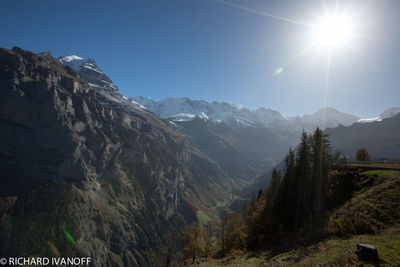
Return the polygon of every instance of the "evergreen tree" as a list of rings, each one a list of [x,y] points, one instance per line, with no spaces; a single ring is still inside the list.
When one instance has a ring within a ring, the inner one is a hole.
[[[293,208],[296,202],[295,175],[295,157],[294,152],[290,149],[285,159],[286,167],[286,171],[278,191],[277,201],[274,210],[274,217],[277,219],[274,225],[274,229],[281,230],[282,228],[287,229],[293,227],[294,217],[295,219],[295,213],[293,212]]]
[[[254,197],[247,209],[244,210],[243,217],[246,222],[248,236],[247,240],[249,244],[257,247],[262,236],[264,240],[278,233],[302,229],[310,230],[319,225],[324,214],[326,202],[327,188],[327,183],[329,175],[330,157],[330,145],[326,134],[318,128],[310,136],[303,132],[301,141],[295,152],[290,149],[285,159],[285,165],[286,169],[283,178],[274,168],[270,184],[264,194],[260,191],[257,198]]]
[[[258,247],[262,240],[265,233],[265,223],[266,219],[263,213],[266,203],[265,204],[266,199],[264,194],[259,194],[259,196],[257,199],[253,199],[245,209],[243,209],[243,219],[245,223],[247,231],[246,232],[248,236],[247,239],[247,245],[251,247]]]
[[[260,189],[257,196],[257,199],[261,199],[259,198],[263,196],[263,192],[262,189]]]
[[[280,184],[280,180],[281,178],[279,173],[278,173],[275,168],[272,173],[272,176],[269,187],[267,188],[265,198],[266,198],[265,202],[265,207],[263,211],[263,216],[264,218],[269,217],[269,220],[263,220],[265,224],[266,229],[264,230],[267,232],[271,232],[276,222],[276,217],[270,215],[273,215],[277,213],[275,210],[277,206],[277,202],[279,191]]]
[[[325,207],[325,203],[327,188],[327,180],[329,175],[330,153],[331,152],[330,145],[327,134],[325,134],[321,129],[317,128],[314,133],[311,137],[312,157],[312,186],[313,184],[311,202],[313,213],[319,217],[323,211]]]
[[[296,214],[294,224],[295,228],[303,228],[312,217],[312,212],[310,208],[309,202],[311,191],[312,184],[311,177],[311,158],[310,141],[308,135],[304,132],[303,132],[300,144],[297,150],[295,181],[295,189],[297,189],[296,195],[295,197],[297,201],[295,207],[296,207],[295,214]]]

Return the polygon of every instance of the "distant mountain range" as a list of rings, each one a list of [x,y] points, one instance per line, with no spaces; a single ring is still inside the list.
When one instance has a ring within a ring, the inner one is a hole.
[[[244,179],[248,181],[250,177],[254,177],[261,174],[265,171],[281,161],[290,147],[294,148],[298,143],[302,131],[310,132],[318,127],[324,129],[339,127],[346,128],[351,126],[374,121],[373,119],[362,119],[353,115],[340,112],[333,108],[323,108],[312,114],[286,118],[277,111],[264,108],[253,110],[245,108],[239,108],[231,104],[223,102],[209,102],[187,98],[176,98],[168,97],[163,100],[154,100],[148,97],[136,96],[131,101],[142,105],[153,113],[169,122],[175,129],[187,136],[194,146],[220,164],[231,177]],[[392,108],[385,111],[379,116],[380,120],[392,117],[400,112],[400,108]],[[334,147],[339,144],[334,141]],[[336,140],[333,135],[332,140]]]
[[[361,148],[365,148],[371,156],[372,161],[376,160],[381,161],[384,159],[396,162],[400,162],[400,114],[390,117],[397,112],[393,112],[388,115],[384,113],[381,116],[382,119],[368,123],[356,123],[349,127],[339,126],[340,127],[326,129],[326,131],[330,136],[331,144],[335,151],[340,151],[353,160],[355,160],[356,151]]]
[[[270,168],[281,161],[288,149],[297,145],[302,131],[310,132],[318,127],[324,129],[339,127],[340,128],[387,119],[400,113],[400,107],[394,107],[386,110],[374,118],[363,119],[353,115],[341,112],[331,107],[322,108],[315,113],[292,117],[284,117],[278,111],[262,107],[255,110],[240,108],[225,102],[209,102],[201,100],[193,100],[186,97],[178,98],[168,97],[162,100],[155,100],[148,97],[139,96],[127,98],[121,95],[117,88],[112,82],[98,67],[94,59],[87,59],[74,55],[60,58],[59,61],[64,65],[70,67],[85,77],[91,87],[101,92],[105,92],[106,96],[116,98],[128,105],[132,105],[144,111],[149,111],[163,119],[179,132],[185,135],[188,142],[211,160],[219,165],[223,171],[229,175],[240,187],[250,182],[252,178],[263,173]],[[334,141],[334,147],[339,144]],[[333,135],[332,140],[336,140]]]
[[[400,108],[392,108],[373,119],[364,119],[329,108],[324,108],[310,115],[286,118],[276,111],[264,108],[251,110],[226,103],[200,101],[187,98],[169,98],[159,101],[144,97],[129,98],[122,95],[110,78],[98,67],[95,61],[74,55],[56,59],[49,53],[35,54],[16,47],[11,50],[0,48],[0,241],[0,255],[10,257],[17,255],[39,255],[53,257],[56,250],[60,256],[83,255],[91,256],[96,266],[158,266],[154,261],[163,257],[159,248],[168,236],[177,237],[183,226],[200,218],[207,219],[226,212],[229,204],[238,203],[240,193],[245,187],[248,193],[267,185],[270,169],[280,163],[290,147],[296,147],[302,130],[311,131],[318,127],[325,129],[330,134],[333,147],[351,156],[359,148],[366,147],[372,156],[399,158]],[[64,237],[67,230],[79,246],[75,246]]]
[[[350,126],[340,126],[333,128],[328,128],[324,131],[328,133],[332,149],[332,154],[339,153],[346,157],[349,157],[351,161],[356,161],[356,153],[358,149],[365,148],[371,156],[371,161],[380,163],[384,161],[396,163],[400,163],[400,114],[393,116],[395,109],[388,109],[392,111],[389,116],[383,112],[381,119],[367,123],[355,123]],[[240,191],[240,195],[248,197],[257,193],[259,189],[265,189],[268,185],[271,178],[272,168],[254,178],[252,183]],[[283,161],[273,167],[278,170],[284,171],[285,165]],[[240,204],[236,206],[240,209]]]
[[[217,123],[223,122],[232,126],[254,126],[270,128],[274,132],[279,133],[292,132],[311,131],[318,127],[323,129],[336,127],[340,125],[349,126],[357,122],[361,123],[374,121],[375,118],[362,119],[356,116],[338,111],[336,109],[328,107],[323,108],[312,114],[307,114],[302,116],[290,117],[284,117],[277,111],[265,108],[259,108],[255,110],[251,110],[246,108],[239,108],[231,104],[224,102],[208,102],[201,100],[193,100],[187,97],[181,98],[176,98],[168,97],[162,100],[155,100],[147,97],[137,96],[132,98],[132,100],[142,105],[160,117],[168,120],[172,122],[183,121],[189,121],[198,118],[206,120],[210,119]],[[400,107],[395,107],[386,110],[376,118],[379,119],[390,118],[400,113]]]

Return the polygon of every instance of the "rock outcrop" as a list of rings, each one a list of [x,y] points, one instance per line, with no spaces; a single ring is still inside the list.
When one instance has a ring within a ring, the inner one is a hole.
[[[0,203],[0,255],[8,257],[27,257],[33,255],[70,257],[76,255],[91,256],[96,266],[143,266],[152,265],[153,254],[164,239],[165,233],[177,233],[187,223],[196,219],[196,209],[218,199],[223,199],[233,184],[224,172],[204,155],[188,146],[184,138],[156,116],[123,97],[115,87],[111,92],[96,89],[94,75],[91,81],[83,74],[63,65],[48,53],[37,54],[17,48],[11,50],[0,49]],[[75,239],[76,247],[65,235],[65,230]],[[108,78],[102,80],[112,84]]]

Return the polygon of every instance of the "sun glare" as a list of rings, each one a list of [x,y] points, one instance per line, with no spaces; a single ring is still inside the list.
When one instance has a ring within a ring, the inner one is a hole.
[[[321,20],[315,27],[312,36],[312,42],[316,45],[321,47],[332,48],[336,48],[341,46],[344,44],[349,43],[352,33],[352,29],[353,25],[349,17],[341,16],[328,16]]]

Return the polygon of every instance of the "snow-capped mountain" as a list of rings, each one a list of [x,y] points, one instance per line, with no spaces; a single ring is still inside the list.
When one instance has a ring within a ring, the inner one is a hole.
[[[95,60],[88,58],[83,58],[76,55],[70,55],[72,56],[61,57],[57,59],[64,65],[71,68],[82,76],[87,80],[89,84],[92,88],[96,88],[108,91],[108,92],[117,93],[118,89],[116,85],[114,85],[107,75],[103,73],[97,65]]]
[[[76,55],[69,56],[63,57],[58,58],[59,62],[66,66],[71,68],[87,81],[89,86],[97,91],[101,93],[106,97],[115,101],[129,105],[139,109],[145,110],[146,108],[142,105],[122,95],[118,89],[118,88],[112,81],[97,65],[95,60],[88,58],[83,58]]]
[[[392,118],[393,117],[400,113],[400,107],[394,107],[387,109],[382,113],[379,116],[371,118],[363,118],[358,120],[357,123],[369,123],[377,121],[382,121],[382,119]]]
[[[201,100],[192,100],[188,98],[176,98],[168,97],[163,100],[156,100],[146,97],[138,96],[133,98],[134,101],[141,104],[160,117],[166,119],[173,121],[190,121],[197,118],[209,119],[217,123],[222,122],[232,126],[242,126],[240,127],[254,126],[270,128],[276,133],[280,134],[284,131],[294,132],[311,131],[318,127],[325,129],[335,127],[340,125],[349,126],[358,120],[359,117],[340,112],[332,108],[323,108],[313,114],[286,118],[277,111],[271,109],[259,108],[255,110],[251,110],[246,108],[239,108],[231,104],[223,102],[208,102]]]
[[[223,122],[230,125],[251,126],[268,126],[276,122],[284,123],[287,121],[279,112],[269,109],[261,108],[254,111],[244,108],[239,108],[231,104],[224,102],[209,102],[201,100],[192,100],[186,97],[184,98],[176,98],[168,97],[163,100],[158,101],[147,97],[138,96],[133,98],[134,101],[141,104],[160,117],[165,119],[169,119],[173,121],[190,121],[196,118],[209,119],[217,123]]]

